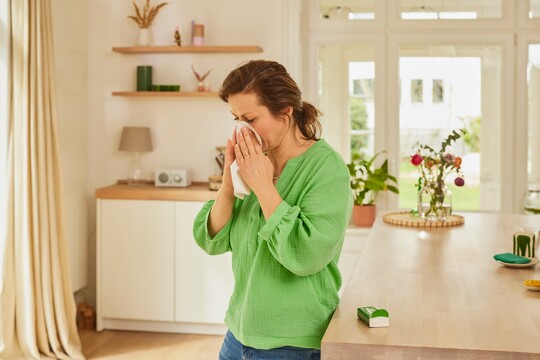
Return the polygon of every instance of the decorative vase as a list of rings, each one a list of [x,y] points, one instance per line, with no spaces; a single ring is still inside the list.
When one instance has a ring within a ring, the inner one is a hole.
[[[139,34],[138,42],[139,46],[147,46],[151,45],[151,33],[150,28],[141,28]]]
[[[376,213],[376,205],[354,205],[352,218],[353,222],[356,226],[363,227],[371,227],[375,221]]]
[[[447,217],[452,214],[452,196],[451,192],[443,181],[439,181],[437,182],[426,182],[418,194],[418,216],[427,221],[446,221]]]
[[[210,84],[208,79],[206,79],[197,82],[197,92],[209,92],[210,90]]]

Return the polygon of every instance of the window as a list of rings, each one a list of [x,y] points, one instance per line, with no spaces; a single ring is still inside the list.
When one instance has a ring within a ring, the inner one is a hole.
[[[356,0],[345,5],[338,2],[338,3],[332,0],[320,0],[319,14],[322,19],[327,20],[370,20],[374,19],[375,15],[374,9],[375,5],[375,0]]]
[[[469,20],[480,19],[501,18],[502,10],[502,0],[492,0],[488,1],[478,0],[459,1],[429,0],[400,0],[400,10],[401,18],[405,20]]]
[[[526,51],[522,36],[537,36],[540,45],[540,28],[527,15],[529,11],[540,13],[540,0],[530,0],[530,7],[521,2],[494,0],[449,1],[419,0],[378,1],[373,5],[374,21],[325,22],[323,18],[314,16],[312,6],[318,12],[324,0],[308,1],[308,39],[307,54],[319,56],[307,56],[307,95],[315,101],[325,116],[322,135],[348,159],[355,152],[370,154],[384,150],[388,153],[390,171],[400,179],[400,195],[386,194],[379,198],[381,208],[410,210],[416,206],[416,189],[413,184],[417,174],[407,164],[413,142],[420,140],[438,147],[449,131],[466,127],[467,135],[454,145],[454,150],[465,158],[463,165],[466,183],[464,188],[454,188],[454,210],[461,211],[523,212],[523,200],[528,182],[522,179],[540,177],[539,142],[534,140],[540,138],[535,106],[540,107],[540,96],[536,96],[534,66],[527,67],[516,60],[516,55]],[[528,116],[515,116],[523,110],[517,104],[523,97],[516,96],[515,89],[521,89],[520,76],[529,70],[528,88],[530,104]],[[370,56],[361,56],[350,49],[370,49]],[[530,134],[525,145],[524,136]]]
[[[349,95],[350,142],[351,144],[350,152],[352,157],[356,154],[364,157],[373,153],[373,138],[374,116],[374,84],[373,80],[374,74],[374,62],[349,62],[349,79],[353,85]]]
[[[527,169],[529,186],[540,186],[540,99],[540,44],[531,44],[528,48],[527,83],[528,83],[528,142]]]
[[[323,113],[323,135],[331,144],[335,146],[347,157],[357,154],[362,155],[373,155],[374,149],[375,101],[375,64],[373,60],[374,50],[370,45],[360,46],[321,45],[319,49],[321,78],[320,83],[322,93],[318,96],[321,100],[321,107],[325,109]]]
[[[453,151],[461,156],[463,160],[462,168],[468,185],[462,188],[454,187],[452,178],[448,178],[448,186],[453,194],[455,209],[473,211],[500,211],[501,165],[497,160],[502,156],[497,134],[500,134],[501,122],[500,111],[490,111],[491,104],[501,103],[501,83],[492,79],[501,79],[501,48],[496,46],[453,46],[453,56],[442,56],[430,46],[414,46],[400,47],[399,73],[401,78],[408,78],[423,75],[426,79],[425,83],[433,83],[433,98],[420,104],[422,80],[411,80],[418,83],[420,100],[415,102],[411,93],[411,105],[404,101],[400,105],[399,121],[400,125],[400,152],[403,156],[400,163],[400,208],[414,208],[416,204],[416,190],[417,169],[411,165],[408,157],[417,140],[438,150],[443,138],[454,129],[463,128],[467,129],[467,136],[453,145]],[[442,86],[445,82],[450,90],[447,103],[442,104]],[[482,122],[489,125],[489,130],[481,127]],[[436,101],[435,94],[440,100]],[[483,147],[481,152],[480,141]]]
[[[444,102],[444,81],[441,79],[433,79],[432,84],[432,99],[433,103],[440,103]]]
[[[410,98],[410,102],[413,103],[422,103],[423,101],[423,80],[417,79],[413,79],[412,81],[411,79]]]
[[[529,5],[528,18],[532,19],[536,18],[540,18],[540,0],[529,0]]]

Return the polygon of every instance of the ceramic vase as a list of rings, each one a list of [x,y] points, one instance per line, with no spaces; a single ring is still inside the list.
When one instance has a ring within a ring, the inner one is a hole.
[[[139,32],[138,43],[139,46],[147,46],[151,45],[152,40],[151,37],[151,32],[150,28],[141,28]]]

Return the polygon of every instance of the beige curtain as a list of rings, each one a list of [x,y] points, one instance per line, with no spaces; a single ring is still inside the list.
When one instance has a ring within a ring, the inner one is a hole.
[[[7,237],[5,243],[4,279],[0,297],[0,359],[14,358],[35,359],[43,358],[83,359],[76,324],[76,310],[68,272],[67,254],[63,228],[61,190],[56,121],[54,68],[50,0],[12,0],[11,5],[11,70],[8,169],[8,185],[9,189]]]

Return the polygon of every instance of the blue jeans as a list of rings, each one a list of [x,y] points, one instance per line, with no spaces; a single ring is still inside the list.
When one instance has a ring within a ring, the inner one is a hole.
[[[228,331],[225,336],[225,338],[219,354],[219,360],[320,360],[320,350],[316,349],[287,346],[273,349],[265,350],[256,349],[251,347],[245,346],[236,339],[232,333]]]

